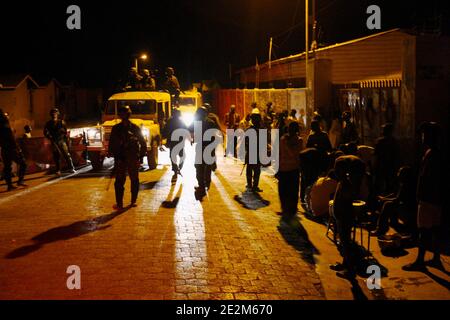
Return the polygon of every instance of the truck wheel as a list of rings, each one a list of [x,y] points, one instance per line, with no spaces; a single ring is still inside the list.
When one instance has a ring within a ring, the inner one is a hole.
[[[153,140],[151,146],[150,151],[149,149],[147,153],[147,157],[148,165],[150,170],[156,169],[158,164],[158,142],[155,140]]]
[[[91,164],[94,170],[97,171],[102,169],[103,167],[103,163],[104,159],[100,154],[99,152],[88,152],[88,158],[91,162]]]

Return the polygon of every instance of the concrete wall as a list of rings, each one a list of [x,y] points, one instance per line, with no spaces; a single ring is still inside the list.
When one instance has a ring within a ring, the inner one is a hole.
[[[24,131],[23,132],[23,127],[28,124],[34,126],[34,122],[31,116],[36,106],[32,102],[31,93],[27,86],[27,81],[24,81],[20,86],[15,89],[4,89],[0,90],[0,105],[5,111],[9,113],[10,117],[11,127],[15,130],[17,135],[22,135]]]

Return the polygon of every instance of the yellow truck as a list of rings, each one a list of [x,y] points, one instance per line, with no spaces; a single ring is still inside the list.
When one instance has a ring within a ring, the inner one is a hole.
[[[143,135],[147,142],[147,161],[150,169],[156,169],[158,162],[158,150],[161,143],[161,129],[171,114],[171,98],[169,94],[164,92],[146,91],[130,91],[114,94],[108,100],[107,105],[102,115],[102,124],[88,130],[87,135],[88,143],[88,157],[94,169],[97,170],[102,169],[104,160],[108,155],[108,148],[111,131],[113,126],[121,121],[117,114],[119,108],[123,106],[130,106],[132,113],[130,120],[141,128]]]

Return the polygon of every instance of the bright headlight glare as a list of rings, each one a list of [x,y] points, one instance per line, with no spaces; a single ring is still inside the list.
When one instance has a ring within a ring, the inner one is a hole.
[[[87,136],[89,140],[94,139],[98,138],[95,136],[100,135],[100,130],[98,129],[89,129],[87,132]]]
[[[142,127],[144,128],[141,128],[142,135],[148,140],[150,137],[150,132],[148,128]]]
[[[182,117],[181,117],[183,121],[186,125],[186,126],[190,126],[192,123],[194,119],[194,115],[191,113],[186,113],[182,114]]]

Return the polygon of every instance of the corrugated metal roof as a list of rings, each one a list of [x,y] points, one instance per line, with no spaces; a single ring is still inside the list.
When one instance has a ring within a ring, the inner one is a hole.
[[[321,52],[340,47],[345,46],[378,37],[401,30],[400,28],[397,28],[378,33],[364,37],[355,39],[340,43],[320,48],[315,50],[314,52]],[[275,60],[272,60],[271,63],[272,65],[287,62],[292,60],[296,60],[303,59],[307,52],[303,52],[298,54],[292,55]],[[254,66],[238,70],[237,73],[241,73],[242,71],[251,70],[255,68]],[[261,64],[260,63],[259,67],[268,65],[268,62],[265,62]],[[313,51],[309,51],[309,53],[313,54]]]

